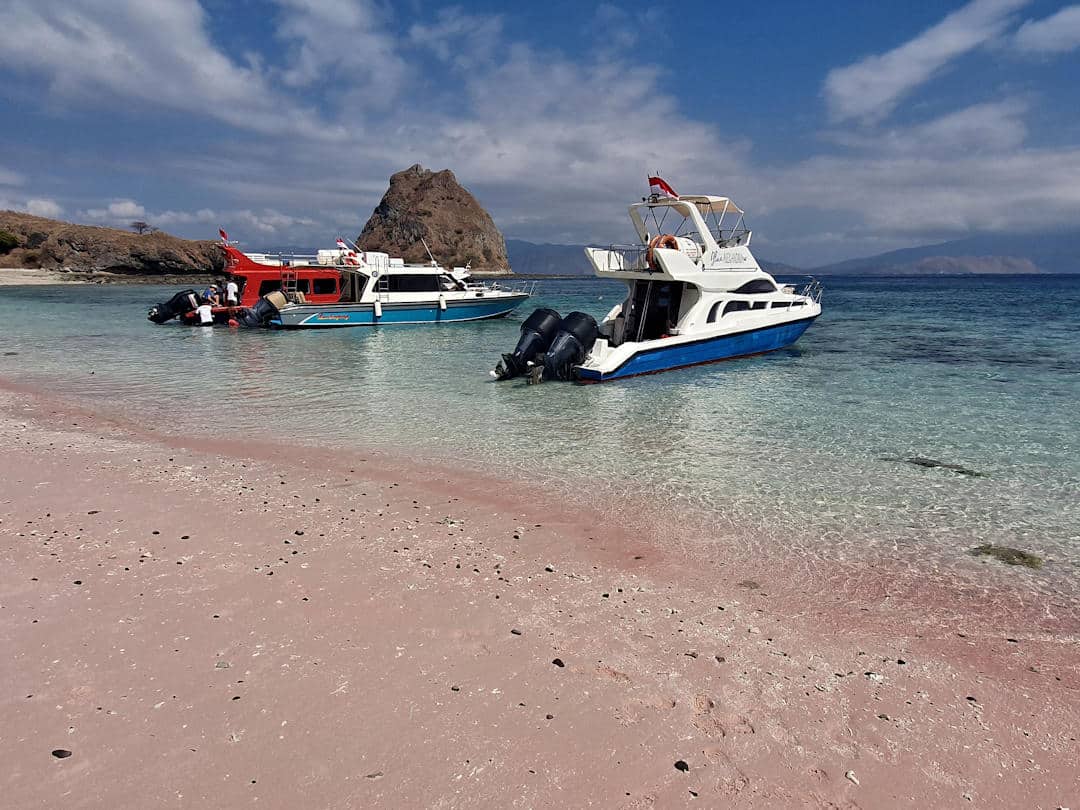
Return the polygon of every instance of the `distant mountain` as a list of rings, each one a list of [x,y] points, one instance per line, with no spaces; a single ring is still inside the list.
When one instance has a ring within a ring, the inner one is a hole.
[[[892,251],[872,256],[853,259],[814,268],[811,272],[818,274],[911,275],[984,273],[1080,273],[1080,231],[1040,234],[985,234],[942,243]]]
[[[540,244],[509,238],[505,241],[511,270],[516,274],[523,275],[592,275],[592,269],[584,253],[584,245]]]
[[[514,273],[525,275],[592,275],[592,269],[584,253],[584,245],[539,244],[515,239],[507,239],[506,244],[510,265]],[[770,273],[782,275],[799,275],[805,273],[801,269],[788,265],[759,259],[760,266]]]

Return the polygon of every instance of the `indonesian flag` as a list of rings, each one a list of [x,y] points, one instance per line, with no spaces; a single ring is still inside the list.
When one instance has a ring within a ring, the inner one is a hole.
[[[228,242],[228,235],[223,229],[219,228],[219,234],[222,240],[226,242]]]
[[[677,199],[679,195],[675,191],[665,180],[657,176],[651,176],[648,178],[650,187],[650,193],[657,196]]]
[[[359,263],[356,252],[347,245],[342,238],[338,237],[336,241],[337,246],[345,255],[344,263],[351,265],[358,265]]]

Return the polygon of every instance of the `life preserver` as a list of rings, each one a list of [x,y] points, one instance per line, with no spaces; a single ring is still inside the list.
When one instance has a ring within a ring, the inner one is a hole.
[[[678,250],[679,246],[677,238],[671,234],[661,234],[652,238],[649,243],[646,255],[647,264],[652,270],[660,270],[655,261],[654,251],[657,247],[662,248]]]

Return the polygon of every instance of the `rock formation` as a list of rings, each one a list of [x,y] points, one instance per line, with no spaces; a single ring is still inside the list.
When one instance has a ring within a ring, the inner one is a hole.
[[[105,272],[123,275],[179,275],[217,273],[224,268],[224,254],[213,241],[186,240],[160,232],[140,235],[111,228],[73,224],[11,211],[0,211],[0,266],[83,272]]]
[[[438,262],[446,267],[470,265],[473,270],[490,273],[508,273],[509,269],[504,238],[489,215],[466,189],[459,184],[451,170],[432,172],[417,164],[392,176],[388,190],[356,241],[362,249],[384,252],[411,262],[428,262],[429,258],[421,239],[425,241]]]

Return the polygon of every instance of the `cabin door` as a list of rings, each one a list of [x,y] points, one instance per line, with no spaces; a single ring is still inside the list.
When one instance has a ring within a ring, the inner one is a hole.
[[[628,305],[625,318],[624,336],[623,341],[641,341],[641,331],[644,325],[652,283],[651,281],[637,281],[628,299]]]

